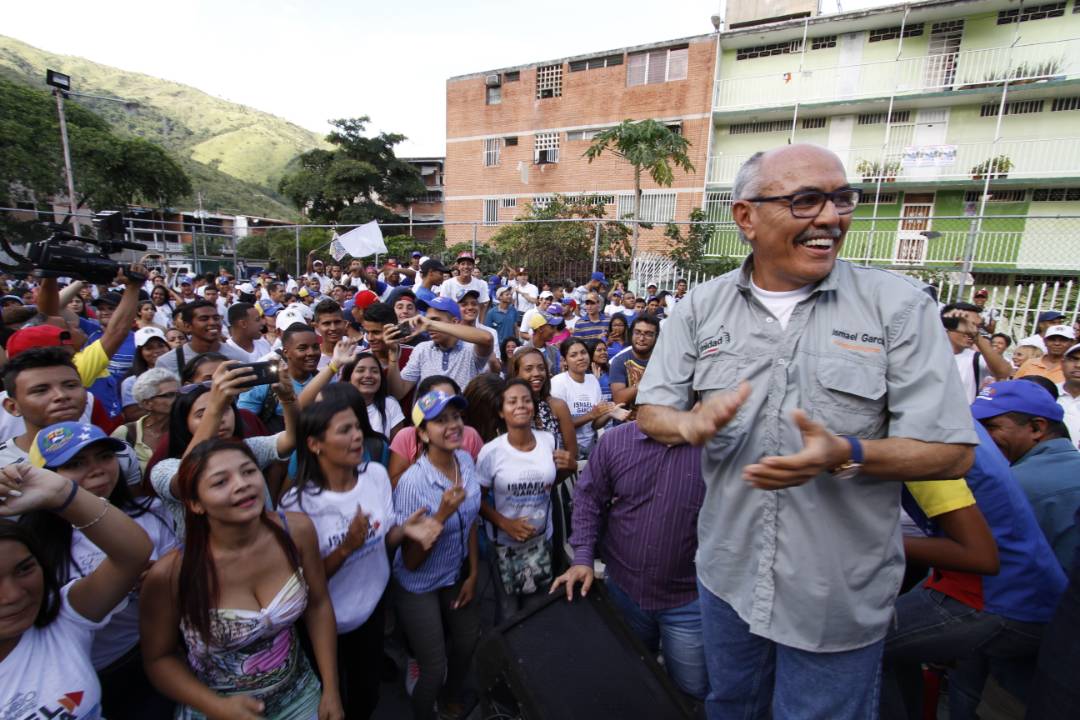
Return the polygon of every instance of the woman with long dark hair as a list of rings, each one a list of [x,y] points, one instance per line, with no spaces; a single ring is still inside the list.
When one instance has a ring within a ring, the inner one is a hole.
[[[419,666],[419,676],[411,697],[413,717],[418,720],[434,718],[436,700],[447,714],[460,716],[462,709],[460,692],[480,631],[477,603],[474,599],[478,574],[478,544],[476,520],[480,504],[480,489],[476,479],[473,460],[461,447],[464,428],[461,413],[466,403],[462,397],[434,390],[419,397],[411,414],[423,452],[419,459],[404,473],[394,492],[394,507],[399,517],[409,517],[422,508],[437,508],[434,518],[444,525],[435,545],[428,550],[409,540],[396,555],[393,570],[397,613]],[[449,652],[444,636],[450,636]]]
[[[279,366],[279,382],[274,385],[276,396],[284,411],[285,430],[275,435],[245,437],[236,409],[236,398],[245,389],[244,384],[251,379],[249,367],[226,362],[219,366],[209,387],[204,384],[183,386],[172,407],[169,422],[169,439],[167,456],[148,468],[150,485],[173,516],[179,536],[184,534],[185,511],[179,496],[178,473],[182,459],[193,448],[204,440],[212,438],[233,438],[242,440],[255,456],[259,470],[265,470],[273,461],[288,460],[295,446],[295,429],[297,421],[294,389],[284,361]]]
[[[153,321],[156,325],[166,329],[171,328],[173,324],[173,311],[175,307],[169,296],[169,292],[165,286],[158,285],[153,288],[150,293],[150,299],[155,309],[155,313]]]
[[[576,430],[578,459],[586,459],[594,443],[598,430],[608,423],[620,408],[609,401],[603,401],[599,382],[591,371],[591,361],[586,342],[579,338],[567,338],[559,347],[565,370],[551,379],[551,395],[564,401],[571,412],[571,418]],[[626,418],[624,413],[619,418]]]
[[[95,720],[101,717],[101,688],[91,657],[95,633],[108,625],[117,606],[129,595],[152,552],[151,541],[130,516],[113,508],[106,498],[95,496],[70,479],[23,461],[0,468],[0,599],[0,696],[5,714],[15,717],[66,717]],[[51,512],[83,534],[104,556],[92,571],[60,586],[57,568],[50,563],[36,534],[25,526],[7,519],[38,512]]]
[[[139,301],[135,322],[135,330],[151,327],[159,329],[163,334],[166,328],[156,323],[156,318],[157,308],[151,300]]]
[[[551,560],[551,491],[556,479],[556,453],[569,454],[564,450],[556,450],[554,435],[533,427],[534,410],[531,385],[523,379],[515,378],[506,382],[498,396],[498,414],[507,432],[484,445],[476,467],[478,481],[483,490],[483,503],[479,512],[488,523],[488,536],[494,547],[489,554],[496,593],[497,623],[523,608],[542,602],[553,578]]]
[[[530,385],[533,395],[534,415],[534,427],[552,433],[556,440],[556,447],[568,450],[571,459],[577,458],[577,443],[575,430],[569,409],[565,402],[558,398],[551,396],[551,385],[547,362],[542,352],[536,348],[529,347],[515,354],[512,367],[512,376],[526,380]],[[576,469],[568,466],[559,470],[567,470]]]
[[[601,389],[601,396],[603,401],[610,402],[612,398],[609,375],[609,356],[607,343],[601,339],[587,342],[591,364],[591,373],[596,377]]]
[[[509,369],[511,364],[511,360],[517,348],[522,344],[521,340],[516,337],[507,337],[501,342],[499,347],[502,370],[502,375],[509,378]]]
[[[156,563],[145,578],[141,599],[141,627],[146,673],[158,689],[180,705],[176,718],[228,717],[309,718],[336,720],[344,717],[338,689],[334,616],[315,530],[307,516],[299,513],[269,513],[263,503],[267,488],[255,454],[244,442],[215,437],[195,445],[185,457],[179,471],[178,492],[186,513],[185,545]],[[312,670],[300,642],[296,624],[303,620],[323,685]]]
[[[507,383],[500,374],[488,372],[474,377],[465,388],[463,395],[468,405],[464,413],[464,419],[467,426],[475,429],[485,443],[495,439],[503,430],[502,424],[498,410],[500,394]]]
[[[429,549],[443,528],[422,507],[400,525],[394,510],[389,476],[381,465],[365,460],[364,431],[360,417],[346,396],[319,401],[302,409],[298,435],[306,440],[298,445],[297,485],[283,496],[281,508],[305,513],[315,526],[336,620],[339,679],[347,718],[369,718],[377,705],[380,676],[371,666],[382,658],[384,626],[384,594],[391,573],[388,552],[393,552],[406,537]]]
[[[609,356],[613,357],[626,347],[628,342],[628,324],[625,316],[621,313],[615,313],[610,319],[606,336]]]
[[[157,499],[132,497],[127,482],[120,482],[120,467],[115,453],[126,448],[122,441],[107,436],[96,426],[74,422],[64,422],[47,427],[39,432],[33,444],[32,461],[76,483],[83,489],[100,498],[106,498],[114,507],[133,519],[149,537],[153,545],[149,561],[154,562],[178,544],[172,525]],[[132,595],[125,607],[113,614],[110,623],[95,634],[91,657],[102,686],[102,709],[107,718],[168,718],[172,706],[153,689],[143,672],[139,644],[137,596]],[[105,553],[84,534],[51,512],[37,511],[23,516],[20,521],[29,527],[40,540],[45,564],[53,568],[59,585],[66,585],[71,579],[90,575],[105,559]]]

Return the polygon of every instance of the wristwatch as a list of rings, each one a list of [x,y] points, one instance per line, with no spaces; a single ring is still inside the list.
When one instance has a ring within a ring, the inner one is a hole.
[[[840,436],[850,444],[850,459],[846,462],[834,468],[830,471],[834,478],[841,480],[847,480],[852,479],[861,473],[864,456],[861,442],[857,437],[851,436]]]

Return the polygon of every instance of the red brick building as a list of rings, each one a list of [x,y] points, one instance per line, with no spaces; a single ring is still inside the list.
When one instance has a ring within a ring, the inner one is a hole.
[[[608,154],[590,164],[582,156],[597,132],[626,120],[655,119],[676,128],[690,143],[689,155],[697,171],[691,174],[677,169],[672,187],[659,187],[645,177],[641,218],[661,222],[687,219],[691,209],[704,205],[704,181],[710,137],[716,35],[706,35],[460,76],[447,80],[447,113],[445,217],[447,221],[484,221],[477,238],[483,242],[496,230],[495,224],[516,218],[526,203],[542,203],[554,194],[603,196],[609,217],[622,216],[632,211],[633,173],[632,166]],[[450,244],[472,240],[470,225],[447,225],[447,239]],[[664,241],[660,229],[642,235],[642,249],[661,249]]]

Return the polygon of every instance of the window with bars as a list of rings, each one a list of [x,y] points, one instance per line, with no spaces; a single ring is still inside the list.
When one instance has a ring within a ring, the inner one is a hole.
[[[503,74],[503,82],[515,82],[520,80],[520,71],[510,71]]]
[[[1033,190],[1032,202],[1051,202],[1080,201],[1080,187],[1074,187],[1070,188],[1043,188]]]
[[[415,201],[419,203],[426,203],[435,204],[443,202],[443,196],[441,191],[429,191],[424,194],[419,196]]]
[[[906,38],[921,36],[924,31],[924,23],[909,24],[904,27],[896,26],[871,30],[869,36],[869,42],[877,42],[898,39],[902,36]]]
[[[1028,114],[1042,112],[1044,107],[1044,100],[1029,100],[1027,101],[1017,101],[1005,103],[1003,110],[1004,115]],[[999,103],[988,103],[981,106],[980,111],[980,117],[995,117],[998,113],[999,107]]]
[[[1027,190],[1024,189],[1006,191],[996,190],[991,193],[987,203],[1017,203],[1026,201]],[[965,191],[964,203],[980,203],[983,191],[976,190],[974,191]]]
[[[604,205],[610,205],[615,204],[615,195],[584,194],[566,195],[564,200],[569,204],[591,204],[598,203]]]
[[[885,123],[886,119],[886,112],[880,112],[878,113],[870,113],[857,115],[857,125],[868,125]],[[907,110],[894,110],[890,117],[891,124],[907,123],[911,122],[911,111]]]
[[[557,97],[561,97],[562,93],[562,87],[563,67],[560,63],[556,65],[543,66],[537,67],[536,82],[536,98],[541,99]]]
[[[802,39],[777,43],[736,49],[736,61],[786,54],[798,53],[802,51]]]
[[[536,209],[546,209],[554,198],[552,195],[542,195],[532,198],[531,205]]]
[[[659,223],[671,222],[674,218],[677,193],[660,191],[654,192],[648,191],[642,194],[639,210],[639,218],[642,222]],[[633,213],[634,199],[634,193],[618,194],[616,216],[620,218],[632,217]]]
[[[867,192],[864,196],[864,201],[868,203],[873,203],[876,198],[877,205],[889,205],[896,204],[899,199],[899,194],[896,192],[884,192],[876,196],[871,192]]]
[[[820,129],[826,126],[826,117],[820,117],[818,118],[804,118],[801,122],[801,126],[803,130],[814,129]]]
[[[503,139],[505,144],[505,145],[509,147],[518,145],[518,136],[510,136]]]
[[[500,201],[500,207],[505,208],[516,208],[517,204],[517,197],[509,197],[507,198],[502,198]]]
[[[1000,11],[997,16],[997,24],[1001,25],[1064,16],[1066,2],[1059,2],[1027,7],[1004,10]]]
[[[627,87],[648,84],[653,84],[687,79],[688,70],[688,46],[665,48],[630,54],[627,59]]]
[[[582,141],[591,140],[602,131],[599,129],[594,128],[592,129],[588,129],[572,131],[567,131],[567,141]]]
[[[538,164],[559,163],[559,132],[551,132],[549,133],[538,133],[534,135],[534,163]]]
[[[811,50],[816,50],[836,47],[837,41],[837,35],[832,35],[830,36],[826,36],[814,38],[811,38]]]
[[[707,192],[705,199],[705,203],[703,209],[705,215],[705,219],[710,222],[730,222],[732,219],[731,215],[732,195],[732,191]]]
[[[935,23],[934,23],[931,30],[932,34],[959,32],[963,30],[964,26],[964,20],[953,20]]]
[[[576,60],[569,63],[569,72],[576,72],[623,65],[623,54],[614,54],[605,56]]]
[[[1065,111],[1080,110],[1080,96],[1072,96],[1074,97],[1053,98],[1051,110],[1053,112]],[[1080,0],[1077,0],[1079,6],[1080,4]]]
[[[491,198],[493,199],[485,199],[483,209],[483,223],[486,225],[492,225],[498,223],[498,213],[499,199]]]
[[[484,153],[483,151],[484,167],[490,167],[497,166],[500,160],[501,138],[490,138],[484,140]]]
[[[761,133],[784,132],[790,131],[791,126],[791,122],[786,120],[776,120],[772,121],[762,121],[734,124],[729,126],[729,134],[744,134]]]
[[[501,104],[501,85],[497,86],[487,86],[485,89],[485,103],[488,105],[492,105]]]

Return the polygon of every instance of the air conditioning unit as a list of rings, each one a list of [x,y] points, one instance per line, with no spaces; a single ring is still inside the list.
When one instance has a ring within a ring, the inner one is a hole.
[[[486,87],[497,87],[501,86],[501,78],[499,74],[492,74],[485,77],[485,83]]]
[[[539,165],[550,164],[555,162],[553,150],[547,149],[549,150],[540,150],[536,152],[534,162]]]

